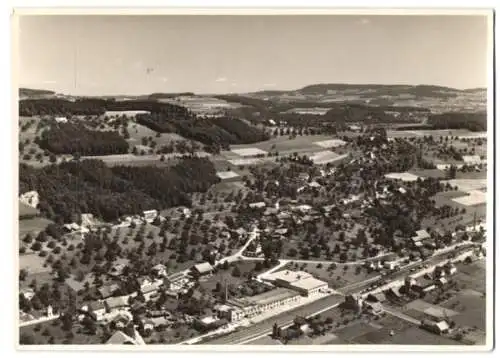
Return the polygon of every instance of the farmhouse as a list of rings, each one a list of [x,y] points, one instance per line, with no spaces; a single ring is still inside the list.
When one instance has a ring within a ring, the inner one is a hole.
[[[113,283],[111,284],[103,285],[102,287],[98,288],[98,292],[100,296],[102,299],[106,299],[112,296],[119,288],[119,287],[117,284]]]
[[[39,195],[37,191],[30,191],[22,194],[19,198],[20,202],[33,208],[37,208],[37,207],[39,203]]]
[[[428,320],[423,320],[421,326],[424,329],[439,335],[443,334],[448,332],[450,327],[449,326],[447,322],[445,321],[436,322]]]
[[[105,300],[104,303],[106,307],[107,312],[111,312],[115,311],[128,307],[128,301],[127,296],[121,296],[119,297],[112,297]]]
[[[196,265],[192,267],[192,273],[198,276],[205,276],[209,275],[213,273],[213,267],[208,262],[204,262]]]
[[[106,344],[121,345],[127,344],[134,345],[138,345],[138,342],[133,338],[127,335],[118,329],[106,342]]]
[[[99,321],[103,320],[105,316],[106,311],[106,307],[104,303],[101,301],[94,301],[96,302],[91,302],[88,306],[88,312],[89,314],[94,320]]]

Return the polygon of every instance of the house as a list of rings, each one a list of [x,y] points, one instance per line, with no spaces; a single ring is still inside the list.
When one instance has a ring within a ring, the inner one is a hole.
[[[102,299],[106,299],[113,296],[115,292],[119,289],[119,286],[117,284],[113,283],[111,284],[104,285],[97,290],[99,294]]]
[[[143,218],[146,222],[151,223],[155,220],[158,215],[158,211],[153,209],[154,210],[149,210],[143,211]]]
[[[421,323],[421,328],[422,328],[431,332],[439,335],[443,334],[448,333],[450,328],[447,322],[443,320],[438,322],[427,320],[423,320]]]
[[[54,120],[58,123],[67,123],[68,121],[69,120],[65,117],[55,117]]]
[[[457,272],[457,268],[451,263],[447,263],[446,265],[445,263],[444,269],[447,275],[452,275],[456,273]]]
[[[436,282],[438,286],[443,286],[448,282],[446,278],[445,277],[442,277],[438,278]]]
[[[117,330],[106,342],[106,344],[121,345],[127,344],[132,345],[137,345],[139,344],[137,340],[129,336],[123,332],[119,330]]]
[[[229,322],[225,319],[221,319],[216,316],[204,316],[206,317],[199,318],[194,320],[193,323],[194,327],[199,330],[203,332],[216,329],[228,323]]]
[[[21,289],[20,292],[26,300],[31,300],[35,295],[35,293],[33,289],[29,288],[23,288],[25,289]]]
[[[299,172],[298,179],[301,181],[308,181],[310,177],[310,175],[309,174],[305,172],[301,172],[300,174]]]
[[[101,301],[93,301],[95,302],[91,302],[88,306],[88,313],[94,320],[99,321],[103,320],[106,313],[106,308],[105,304]]]
[[[150,310],[152,311],[148,311],[147,316],[152,318],[157,317],[171,317],[172,315],[170,311],[166,310]]]
[[[413,242],[415,246],[422,246],[422,244],[416,244],[418,243],[428,239],[431,237],[429,233],[425,230],[417,230],[415,234],[411,239]]]
[[[385,297],[384,293],[380,292],[378,293],[371,293],[367,296],[366,301],[374,303],[375,302],[381,302],[385,301]]]
[[[40,200],[39,199],[39,195],[37,191],[29,191],[20,195],[19,199],[20,203],[20,206],[25,205],[34,209],[36,209],[38,206]],[[35,215],[39,212],[35,211],[33,212]]]
[[[166,266],[162,264],[156,264],[152,269],[152,273],[157,276],[160,277],[166,277],[168,274]]]
[[[106,308],[107,312],[111,312],[123,309],[129,306],[128,304],[128,300],[127,296],[122,296],[118,297],[111,297],[107,299],[104,301]]]
[[[241,309],[237,307],[226,305],[220,305],[216,307],[215,307],[218,317],[227,319],[230,322],[236,322],[241,320],[244,316],[244,311]]]
[[[148,301],[155,297],[158,293],[158,288],[157,286],[153,284],[149,284],[142,287],[141,288],[141,292],[144,296],[146,301]]]
[[[254,209],[258,209],[266,207],[266,203],[264,202],[253,202],[255,203],[251,203],[250,202],[249,207]]]
[[[360,311],[362,309],[363,305],[363,299],[360,297],[354,294],[352,294],[345,297],[345,301],[344,303],[346,307],[352,309]]]
[[[108,273],[108,275],[112,276],[113,277],[117,277],[122,275],[125,269],[126,265],[125,263],[115,263],[112,267]]]
[[[206,276],[212,274],[214,269],[213,268],[211,264],[207,262],[205,262],[193,266],[191,270],[194,275],[199,276]]]
[[[123,328],[129,324],[130,321],[131,323],[132,317],[130,314],[126,314],[122,312],[121,312],[117,314],[117,315],[113,317],[112,321],[116,328]]]
[[[395,299],[400,299],[401,297],[401,295],[399,291],[395,288],[391,288],[386,291],[386,293],[387,295]]]
[[[383,313],[383,307],[381,303],[379,302],[374,302],[364,301],[364,307],[367,312],[374,315],[379,315]]]

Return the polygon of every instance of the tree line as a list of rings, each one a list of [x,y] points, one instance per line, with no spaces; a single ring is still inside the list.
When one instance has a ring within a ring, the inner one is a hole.
[[[142,167],[122,166],[108,167],[100,160],[89,160],[65,162],[58,165],[53,164],[42,168],[36,168],[24,164],[20,164],[20,176],[19,187],[20,193],[32,190],[37,190],[41,198],[38,208],[43,215],[59,223],[68,222],[78,222],[81,213],[90,213],[106,221],[112,221],[124,215],[138,214],[145,210],[155,209],[160,210],[166,207],[183,205],[191,207],[190,193],[198,191],[203,193],[213,184],[219,181],[212,163],[208,159],[193,157],[184,159],[174,166],[166,167],[146,166]]]

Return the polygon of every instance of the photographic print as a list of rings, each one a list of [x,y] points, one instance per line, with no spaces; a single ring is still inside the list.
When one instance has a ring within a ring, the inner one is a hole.
[[[18,211],[17,259],[18,349],[59,349],[308,350],[484,350],[492,348],[493,321],[492,190],[492,60],[492,11],[318,11],[158,11],[152,12],[16,11],[13,19],[18,163],[17,207]]]

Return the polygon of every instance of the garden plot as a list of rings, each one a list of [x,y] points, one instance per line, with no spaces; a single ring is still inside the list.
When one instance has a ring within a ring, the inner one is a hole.
[[[221,179],[223,180],[226,179],[230,179],[234,178],[239,177],[239,174],[238,174],[233,171],[219,171],[221,172],[217,172],[217,176]]]
[[[486,193],[482,191],[478,190],[473,190],[468,193],[469,195],[464,196],[452,199],[454,201],[460,204],[467,206],[472,206],[479,205],[485,203],[486,203]]]
[[[267,152],[261,149],[253,147],[249,147],[251,148],[243,148],[235,149],[231,149],[232,152],[240,156],[245,157],[251,157],[259,155],[265,155],[268,153]]]
[[[309,157],[314,163],[315,164],[319,164],[317,165],[325,164],[342,159],[348,156],[348,154],[340,155],[334,152],[330,151],[322,151],[315,153]]]
[[[341,146],[345,145],[346,143],[345,141],[338,139],[330,139],[332,140],[328,140],[315,142],[313,143],[324,148],[329,148]]]
[[[453,187],[457,186],[459,190],[466,192],[483,189],[487,187],[487,179],[451,179],[453,180],[444,181],[445,183],[447,182]]]
[[[393,172],[395,173],[389,173],[385,175],[385,177],[390,179],[401,180],[406,182],[410,182],[417,181],[417,180],[419,177],[419,176],[406,172],[399,173]]]

